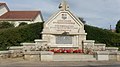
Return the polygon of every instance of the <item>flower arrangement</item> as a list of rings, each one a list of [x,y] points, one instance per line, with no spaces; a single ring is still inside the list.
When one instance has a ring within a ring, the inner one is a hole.
[[[84,53],[83,50],[79,49],[71,49],[73,48],[67,49],[58,48],[56,49],[57,48],[54,49],[48,50],[53,52],[56,53]]]

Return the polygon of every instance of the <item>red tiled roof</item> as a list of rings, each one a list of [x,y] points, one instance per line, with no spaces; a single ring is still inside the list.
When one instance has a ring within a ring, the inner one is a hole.
[[[6,13],[1,16],[0,15],[0,20],[4,20],[11,21],[9,20],[13,21],[11,20],[18,21],[26,21],[31,20],[31,21],[35,19],[38,15],[38,14],[42,14],[41,13],[40,11],[10,11]]]
[[[5,4],[7,3],[0,3],[0,6],[4,6],[3,5],[8,9],[9,12],[9,9],[7,5]]]
[[[7,4],[5,3],[0,3],[0,6],[5,5]]]

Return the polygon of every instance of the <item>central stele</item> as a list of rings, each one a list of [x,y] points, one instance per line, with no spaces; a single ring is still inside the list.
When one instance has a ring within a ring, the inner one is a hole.
[[[74,15],[73,14],[69,9],[69,7],[67,3],[65,2],[67,1],[63,1],[60,5],[60,7],[59,5],[60,10],[51,16],[44,24],[44,28],[42,34],[43,34],[42,36],[43,40],[46,40],[48,45],[51,47],[77,47],[82,48],[82,42],[86,40],[86,34],[84,28],[84,24]]]

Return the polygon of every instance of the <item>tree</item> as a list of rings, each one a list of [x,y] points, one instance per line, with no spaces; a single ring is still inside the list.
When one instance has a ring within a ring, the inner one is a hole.
[[[18,25],[20,26],[27,25],[27,23],[23,22]]]
[[[14,24],[12,24],[6,21],[2,21],[1,23],[0,21],[0,29],[2,29],[7,28],[14,27]]]
[[[78,17],[79,20],[84,24],[86,24],[86,20],[85,22],[84,18]]]
[[[120,33],[120,20],[119,20],[116,25],[116,32],[119,33]]]

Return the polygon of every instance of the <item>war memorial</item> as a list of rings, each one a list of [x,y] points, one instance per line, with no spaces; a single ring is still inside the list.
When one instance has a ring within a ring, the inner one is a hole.
[[[17,46],[10,47],[8,51],[0,51],[0,59],[12,58],[16,58],[20,57],[24,59],[24,60],[33,61],[120,61],[120,53],[116,47],[106,47],[106,44],[97,43],[96,44],[94,40],[86,40],[87,33],[85,32],[84,28],[84,24],[70,11],[69,6],[65,0],[63,0],[60,5],[59,8],[59,10],[55,13],[46,21],[45,20],[43,31],[39,33],[43,34],[42,35],[42,39],[37,39],[33,40],[36,42],[32,43],[22,43],[20,44],[24,46]]]

